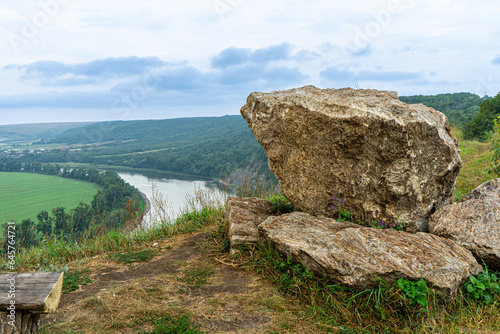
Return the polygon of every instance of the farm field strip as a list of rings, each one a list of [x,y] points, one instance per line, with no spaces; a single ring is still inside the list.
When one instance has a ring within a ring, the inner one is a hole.
[[[49,211],[58,206],[64,207],[68,209],[75,207],[81,202],[90,203],[100,187],[91,183],[54,176],[43,175],[24,173],[6,173],[2,172],[0,175],[0,224],[10,221],[14,221],[20,223],[22,219],[30,218],[36,222],[36,216],[40,211],[45,210]]]

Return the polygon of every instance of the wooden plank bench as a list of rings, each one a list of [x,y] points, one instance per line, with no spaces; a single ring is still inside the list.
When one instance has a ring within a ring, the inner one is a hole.
[[[0,321],[0,333],[18,333],[29,334],[38,332],[38,322],[41,314],[54,313],[57,309],[60,299],[63,281],[63,272],[17,274],[15,273],[0,275],[0,310],[1,314]]]

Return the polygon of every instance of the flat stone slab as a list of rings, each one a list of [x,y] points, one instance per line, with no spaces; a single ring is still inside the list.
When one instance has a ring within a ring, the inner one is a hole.
[[[456,292],[459,286],[466,282],[470,275],[477,275],[482,269],[470,251],[445,238],[426,233],[418,233],[414,234],[388,229],[383,230],[365,227],[345,222],[339,223],[332,219],[324,217],[316,217],[302,212],[296,212],[276,217],[270,217],[258,227],[260,235],[269,242],[283,255],[290,258],[294,262],[300,262],[310,269],[320,274],[325,274],[334,282],[355,289],[362,289],[378,285],[376,278],[380,278],[391,284],[401,278],[415,281],[423,278],[430,285],[437,289],[451,294]]]
[[[463,197],[462,201],[442,208],[432,215],[429,221],[429,232],[449,239],[471,251],[480,262],[484,261],[492,270],[500,270],[500,179],[499,178],[484,183]]]

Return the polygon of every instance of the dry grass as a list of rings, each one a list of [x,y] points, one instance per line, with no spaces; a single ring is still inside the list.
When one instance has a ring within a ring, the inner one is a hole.
[[[174,262],[179,270],[175,273],[164,274],[135,279],[125,282],[117,282],[94,294],[71,304],[62,306],[57,316],[50,316],[50,322],[57,321],[44,327],[42,333],[136,333],[141,330],[152,331],[152,321],[168,315],[174,316],[188,314],[202,329],[211,333],[248,333],[283,332],[281,328],[295,328],[300,322],[293,310],[301,309],[296,303],[281,296],[274,286],[258,273],[245,271],[215,260],[222,254],[217,252],[207,242],[199,246],[200,252],[187,260]],[[97,281],[101,271],[111,268],[117,271],[126,270],[115,264],[104,264],[99,258],[92,261],[77,264],[82,270],[89,269],[95,273],[94,277]],[[176,236],[168,244],[174,246],[158,258],[178,251],[181,244],[191,235]],[[202,284],[195,284],[190,278],[208,269],[209,273]],[[310,324],[304,322],[296,333],[309,333]],[[212,231],[217,227],[213,225],[204,231]]]

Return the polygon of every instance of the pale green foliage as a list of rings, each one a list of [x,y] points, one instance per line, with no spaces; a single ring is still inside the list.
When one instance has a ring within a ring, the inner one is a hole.
[[[490,151],[492,152],[490,165],[488,169],[488,173],[493,173],[500,176],[500,125],[499,118],[494,119],[494,131],[488,134],[488,138],[491,144],[491,148]]]

